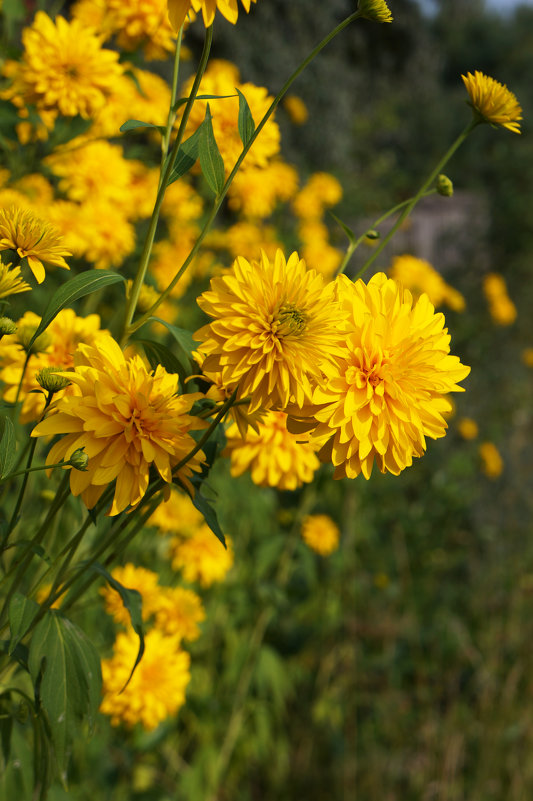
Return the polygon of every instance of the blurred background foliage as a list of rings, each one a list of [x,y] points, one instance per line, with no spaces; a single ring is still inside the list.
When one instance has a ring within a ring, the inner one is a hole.
[[[349,29],[309,69],[293,88],[309,108],[309,122],[294,128],[280,109],[284,156],[305,174],[326,169],[340,178],[346,194],[336,213],[359,233],[373,217],[409,196],[469,118],[460,74],[478,69],[509,85],[525,110],[522,136],[481,126],[447,167],[458,198],[476,198],[486,224],[480,228],[467,218],[453,237],[452,255],[433,265],[467,298],[465,313],[447,312],[453,350],[472,370],[446,438],[430,445],[426,456],[399,477],[373,475],[371,481],[333,482],[325,467],[311,487],[291,494],[259,489],[246,477],[230,479],[227,461],[219,463],[210,479],[223,528],[235,542],[235,565],[226,582],[203,592],[207,615],[201,638],[191,646],[192,678],[185,708],[153,733],[116,731],[102,718],[93,737],[80,742],[73,755],[70,793],[55,788],[51,801],[170,801],[349,800],[368,801],[526,801],[533,794],[533,660],[530,644],[533,633],[533,403],[533,370],[522,361],[523,348],[533,347],[531,261],[533,253],[533,160],[532,131],[533,8],[524,6],[506,15],[487,10],[482,1],[435,0],[431,16],[413,0],[390,0],[395,24],[379,26],[364,22]],[[314,44],[355,6],[352,0],[260,0],[234,27],[217,19],[214,56],[235,61],[243,78],[275,91]],[[300,510],[331,514],[342,530],[340,549],[327,558],[312,553],[299,538]],[[493,324],[480,288],[489,270],[503,274],[519,313],[514,325],[504,328]],[[478,442],[494,441],[503,458],[503,472],[492,479],[483,474]],[[154,532],[147,531],[132,552],[132,561],[154,567]],[[466,442],[459,434],[457,420],[467,416],[478,422],[480,438]],[[385,270],[400,246],[394,244],[382,253],[376,266]],[[193,51],[201,44],[193,27],[186,42]],[[440,198],[433,218],[457,200]],[[446,231],[433,252],[447,254]],[[99,645],[110,641],[103,628]],[[96,596],[86,613],[93,615]]]

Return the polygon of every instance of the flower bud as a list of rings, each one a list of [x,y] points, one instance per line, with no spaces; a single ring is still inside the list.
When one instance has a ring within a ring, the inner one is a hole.
[[[18,342],[28,351],[28,346],[36,330],[36,326],[30,325],[23,325],[18,328],[17,335]],[[33,353],[44,352],[51,345],[51,337],[47,332],[43,332],[32,344],[29,352]]]
[[[358,7],[358,11],[363,18],[380,23],[385,22],[392,22],[393,18],[385,0],[359,0]]]
[[[377,230],[373,229],[367,231],[365,235],[366,239],[372,240],[376,240],[380,238],[380,234]]]
[[[78,448],[80,449],[75,450],[66,464],[71,466],[77,470],[82,471],[87,471],[88,467],[89,459],[88,455],[85,453],[83,448]]]
[[[0,337],[4,335],[10,335],[15,333],[17,329],[17,325],[9,317],[2,316],[0,319]]]
[[[437,179],[436,186],[437,192],[441,195],[445,197],[451,197],[453,194],[453,184],[451,180],[444,174],[440,174]]]
[[[51,366],[43,368],[36,373],[36,380],[42,388],[51,393],[56,393],[67,387],[70,383],[69,379],[57,374],[56,371],[60,368],[50,367]]]

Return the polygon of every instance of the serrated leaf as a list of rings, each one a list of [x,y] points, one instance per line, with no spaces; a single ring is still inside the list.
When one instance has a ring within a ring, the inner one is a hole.
[[[0,479],[6,477],[11,471],[16,459],[16,443],[14,426],[10,418],[3,415],[0,419]]]
[[[79,274],[57,289],[52,296],[43,313],[40,323],[28,344],[27,349],[29,350],[36,339],[48,326],[62,309],[83,297],[120,281],[125,282],[125,278],[114,272],[99,270],[90,270]]]
[[[133,119],[130,119],[121,125],[119,129],[122,133],[141,128],[154,128],[158,130],[163,134],[164,134],[166,130],[165,126],[161,126]]]
[[[9,621],[11,637],[9,648],[9,655],[11,655],[20,641],[26,633],[37,614],[40,610],[40,606],[34,601],[25,597],[23,594],[16,592],[11,599],[9,606]]]
[[[354,233],[343,221],[330,211],[329,213],[330,215],[340,227],[341,227],[351,243],[356,242],[356,237]]]
[[[100,703],[101,681],[100,659],[97,651],[83,632],[70,621],[51,610],[35,627],[29,649],[29,667],[34,686],[40,682],[39,691],[40,702],[47,716],[61,779],[66,787],[66,770],[68,750],[73,737],[77,732],[77,724],[80,718],[86,717],[91,721],[96,714]]]
[[[215,510],[204,496],[203,496],[198,489],[191,498],[193,504],[202,514],[207,524],[211,530],[216,536],[224,547],[225,549],[227,547],[224,535],[220,526]]]
[[[225,178],[224,163],[214,136],[211,114],[209,104],[207,104],[205,119],[200,132],[199,141],[199,159],[202,172],[209,186],[217,196],[223,187],[225,182]]]
[[[239,97],[239,104],[238,127],[239,134],[244,147],[247,145],[255,130],[255,123],[249,106],[245,96],[239,89],[236,89]]]
[[[198,158],[199,150],[199,143],[200,133],[204,123],[202,122],[198,129],[186,140],[182,143],[178,151],[174,165],[167,186],[174,182],[188,172],[192,167]]]

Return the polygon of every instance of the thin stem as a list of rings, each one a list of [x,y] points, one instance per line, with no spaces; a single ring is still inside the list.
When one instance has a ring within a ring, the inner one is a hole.
[[[171,88],[171,97],[165,133],[163,136],[161,147],[162,153],[161,157],[160,180],[162,180],[165,160],[167,155],[172,131],[176,117],[176,111],[173,109],[176,103],[179,72],[179,68],[182,42],[183,26],[179,29],[176,45],[173,68],[173,72]]]
[[[13,410],[13,419],[15,422],[17,415],[17,410],[25,374],[28,366],[29,360],[32,354],[29,350],[26,355],[16,393]]]
[[[435,180],[449,160],[471,132],[477,125],[479,121],[471,120],[447,151],[434,169],[423,183],[416,194],[405,207],[395,223],[376,249],[365,263],[358,274],[358,278],[366,271],[379,255],[414,208],[422,197],[427,189]]]
[[[152,215],[146,236],[137,273],[133,282],[130,295],[127,302],[124,316],[123,333],[121,344],[125,344],[131,331],[131,322],[137,306],[138,300],[148,267],[162,204],[167,186],[172,172],[190,113],[197,94],[200,83],[206,68],[212,41],[213,31],[211,25],[206,31],[206,37],[204,41],[204,47],[198,70],[181,120],[176,139],[163,171]]]
[[[130,316],[124,336],[126,338],[147,322],[157,309],[168,297],[178,282],[182,275],[192,262],[219,211],[223,201],[234,178],[247,154],[262,130],[293,83],[310,63],[330,41],[352,22],[360,17],[360,12],[354,12],[329,33],[311,52],[290,76],[272,102],[262,119],[256,127],[253,134],[243,149],[219,194],[216,198],[212,209],[195,243],[180,269],[166,288],[148,311],[132,324]]]
[[[173,469],[173,474],[175,474],[200,450],[211,435],[219,423],[225,416],[233,404],[235,400],[238,391],[236,388],[230,398],[225,402],[208,428],[195,446]]]
[[[69,462],[62,461],[61,462],[54,464],[49,465],[47,464],[26,468],[10,474],[4,478],[0,479],[0,485],[16,477],[29,473],[38,471],[51,470],[57,467],[64,467],[65,465],[69,466]],[[30,445],[36,445],[37,440],[32,440]]]

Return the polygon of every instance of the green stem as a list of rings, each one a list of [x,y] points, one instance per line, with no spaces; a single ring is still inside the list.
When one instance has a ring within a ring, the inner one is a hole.
[[[235,401],[238,390],[236,388],[230,398],[225,402],[208,428],[195,446],[173,469],[173,474],[176,474],[203,446],[210,437],[219,423],[225,416]]]
[[[165,160],[167,156],[172,130],[176,119],[176,111],[173,109],[176,103],[179,72],[179,66],[181,53],[183,26],[179,30],[176,44],[173,68],[173,72],[171,88],[171,97],[166,129],[162,139],[161,150],[162,149],[160,175],[160,181],[162,180]]]
[[[251,147],[285,95],[294,82],[308,65],[321,51],[325,46],[352,22],[360,17],[360,12],[354,12],[330,32],[311,52],[291,75],[276,96],[244,148],[215,201],[212,209],[194,245],[179,271],[149,310],[131,325],[131,316],[129,320],[124,335],[126,339],[148,321],[157,309],[169,296],[181,277],[193,260],[219,211],[225,197],[234,178]]]
[[[47,464],[36,466],[31,467],[12,473],[5,477],[0,480],[0,485],[16,477],[32,472],[48,470],[51,470],[57,467],[64,467],[70,463],[63,461],[55,464],[47,465]],[[36,445],[37,440],[32,440],[31,445]]]
[[[162,204],[167,186],[175,163],[178,151],[182,141],[185,129],[192,107],[197,95],[199,86],[207,65],[213,33],[211,25],[206,31],[203,51],[198,70],[181,120],[176,139],[161,176],[159,187],[147,234],[145,240],[138,270],[132,285],[131,291],[126,305],[121,342],[123,346],[128,338],[131,331],[131,322],[137,306],[138,300],[148,267]]]
[[[30,350],[26,355],[21,374],[20,380],[18,385],[14,403],[13,412],[13,420],[15,423],[17,416],[17,410],[25,374],[31,355],[32,355]]]
[[[447,151],[437,165],[424,182],[414,197],[408,202],[389,232],[383,239],[380,244],[365,263],[358,274],[358,278],[368,269],[385,247],[422,197],[430,185],[432,185],[437,177],[442,171],[444,167],[449,160],[471,132],[477,125],[479,121],[471,120]]]

